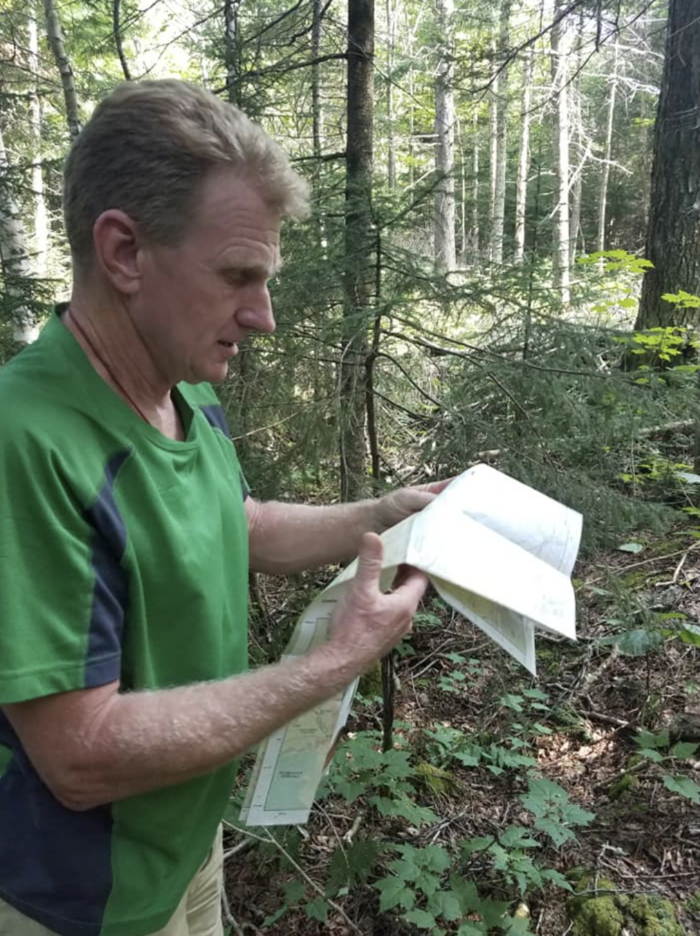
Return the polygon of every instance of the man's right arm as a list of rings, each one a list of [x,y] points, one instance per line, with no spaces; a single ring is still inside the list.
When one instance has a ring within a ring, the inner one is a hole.
[[[410,630],[412,618],[428,581],[413,569],[392,594],[379,592],[382,545],[377,535],[367,534],[362,541],[358,574],[336,610],[330,640],[303,657],[219,681],[150,692],[119,693],[119,683],[59,694],[3,707],[36,770],[60,802],[72,810],[84,810],[147,791],[178,783],[211,771],[232,760],[294,718],[335,695],[389,651]]]

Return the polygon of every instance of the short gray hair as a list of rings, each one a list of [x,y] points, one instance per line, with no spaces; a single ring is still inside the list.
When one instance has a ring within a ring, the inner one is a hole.
[[[111,208],[123,210],[141,226],[145,236],[157,243],[174,246],[183,239],[196,214],[196,194],[207,173],[220,166],[230,166],[251,182],[267,204],[282,215],[298,219],[309,215],[309,185],[291,166],[286,154],[259,125],[250,120],[243,112],[207,91],[189,83],[175,80],[121,83],[96,109],[72,146],[64,167],[64,212],[66,231],[75,263],[90,267],[93,257],[93,226],[100,214]]]

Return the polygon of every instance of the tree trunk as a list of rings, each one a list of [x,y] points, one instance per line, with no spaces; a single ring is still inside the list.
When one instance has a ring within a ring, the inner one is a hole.
[[[224,52],[226,72],[226,82],[227,98],[230,103],[236,106],[240,106],[241,87],[240,82],[240,61],[238,16],[239,0],[224,0]]]
[[[520,143],[516,197],[514,263],[522,264],[524,257],[527,196],[527,184],[530,165],[530,159],[531,89],[534,76],[535,58],[534,48],[530,48],[527,52],[523,69],[523,90],[521,124]]]
[[[480,240],[480,219],[479,206],[480,184],[480,154],[478,130],[478,108],[474,107],[473,132],[472,136],[473,142],[472,167],[472,204],[470,238],[471,247],[475,261],[479,254]]]
[[[619,56],[619,45],[616,38],[614,49],[614,59],[609,96],[607,113],[604,158],[601,174],[598,213],[598,228],[596,250],[601,251],[605,250],[606,234],[606,208],[612,156],[612,145],[617,86],[617,76]]]
[[[666,54],[655,131],[655,143],[650,214],[647,237],[646,256],[655,266],[645,274],[636,328],[640,329],[697,322],[697,310],[678,309],[661,297],[666,293],[677,293],[679,289],[695,295],[700,294],[700,121],[697,116],[700,103],[700,0],[670,0]]]
[[[508,53],[511,0],[501,0],[499,36],[499,51],[497,64],[499,71],[495,92],[497,99],[495,152],[496,156],[493,222],[491,233],[491,261],[496,264],[501,264],[503,259],[503,248],[505,205],[507,161],[508,66],[504,64]]]
[[[340,475],[342,500],[355,500],[367,491],[364,374],[368,348],[367,343],[368,325],[372,318],[371,293],[373,272],[372,255],[375,245],[372,221],[373,102],[374,44],[374,0],[350,0],[348,11],[348,50],[346,180],[344,293],[342,343],[340,370]]]
[[[436,156],[435,161],[438,180],[436,188],[434,226],[435,259],[437,268],[444,271],[454,270],[456,265],[454,157],[455,123],[456,116],[453,83],[454,48],[453,37],[454,0],[436,0],[438,30],[442,38],[438,54],[439,58],[436,73]]]
[[[388,41],[388,54],[387,67],[388,73],[387,90],[387,185],[389,190],[393,191],[396,186],[396,156],[394,130],[394,88],[393,77],[396,34],[396,21],[395,0],[386,0],[386,10]]]
[[[569,202],[569,120],[568,57],[566,19],[560,19],[551,29],[551,41],[553,94],[556,111],[554,133],[554,143],[557,183],[557,201],[554,231],[554,286],[559,292],[562,305],[568,305],[570,298],[570,270],[569,259],[570,225]],[[559,15],[564,7],[565,0],[555,0],[555,16]]]
[[[33,140],[33,156],[31,182],[34,199],[34,228],[35,268],[38,276],[44,278],[47,274],[48,242],[48,225],[43,173],[42,150],[42,107],[40,95],[37,90],[32,96],[30,106],[30,122]],[[38,31],[37,22],[33,15],[29,16],[28,27],[29,67],[38,84],[39,67],[38,46]]]
[[[311,57],[315,64],[312,67],[312,127],[313,153],[316,158],[320,159],[323,149],[324,130],[323,125],[323,112],[321,103],[320,84],[320,64],[317,60],[320,55],[322,32],[322,22],[323,0],[313,0],[312,25],[312,44]]]
[[[47,36],[61,79],[66,109],[66,115],[69,132],[72,138],[76,138],[81,128],[78,103],[71,63],[65,49],[64,39],[56,7],[55,0],[44,0],[44,7],[46,20]]]
[[[487,235],[488,239],[487,254],[489,262],[493,262],[493,232],[495,224],[496,198],[498,163],[498,112],[499,108],[498,87],[498,77],[497,70],[498,66],[496,40],[491,44],[492,66],[491,85],[488,93],[489,109],[489,187],[488,230]]]
[[[13,336],[15,341],[26,345],[34,340],[38,334],[35,313],[27,299],[31,294],[31,285],[35,272],[19,205],[13,194],[12,187],[12,171],[7,155],[1,130],[0,131],[0,258],[2,265],[6,308],[13,322]]]
[[[113,30],[116,48],[121,65],[125,80],[130,81],[131,75],[127,59],[124,52],[123,43],[120,20],[120,16],[121,0],[113,0]]]
[[[583,11],[579,11],[576,45],[575,72],[571,107],[573,128],[574,152],[577,163],[570,186],[570,202],[571,206],[570,225],[569,258],[570,268],[575,262],[581,219],[583,184],[583,170],[589,152],[584,145],[582,94],[583,51],[584,43],[584,18]]]

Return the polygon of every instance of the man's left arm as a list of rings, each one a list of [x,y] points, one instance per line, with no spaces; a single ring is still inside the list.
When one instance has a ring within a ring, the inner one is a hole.
[[[428,505],[449,483],[450,479],[430,484],[400,489],[376,499],[326,506],[316,506],[273,502],[257,502],[250,496],[245,501],[249,532],[250,566],[252,570],[272,574],[289,574],[328,564],[346,561],[357,555],[361,536],[367,532],[380,533]]]

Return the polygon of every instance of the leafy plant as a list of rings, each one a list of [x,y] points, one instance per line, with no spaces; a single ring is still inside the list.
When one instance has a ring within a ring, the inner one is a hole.
[[[693,743],[680,741],[671,746],[669,734],[667,730],[656,733],[642,730],[635,736],[635,741],[639,747],[641,756],[659,766],[663,772],[663,783],[667,790],[680,795],[696,804],[700,803],[700,786],[688,777],[677,771],[676,767],[677,762],[693,757],[700,745]]]

